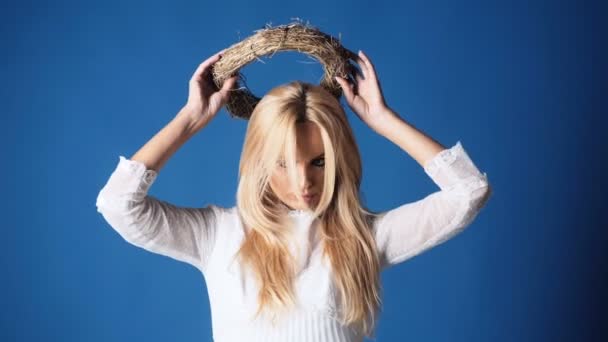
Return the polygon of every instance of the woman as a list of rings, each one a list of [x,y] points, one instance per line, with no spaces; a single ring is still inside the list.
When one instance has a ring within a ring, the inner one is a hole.
[[[166,162],[182,144],[206,126],[225,104],[236,81],[236,76],[227,80],[220,90],[212,83],[210,68],[221,56],[221,51],[200,64],[190,81],[188,101],[174,119],[129,159],[120,156],[118,165],[97,197],[97,209],[117,232],[130,244],[194,265],[204,274],[210,298],[214,341],[362,341],[364,336],[373,337],[381,302],[380,271],[386,267],[397,264],[447,240],[468,226],[487,201],[491,192],[486,175],[477,169],[460,142],[447,149],[402,119],[386,105],[372,61],[361,51],[357,62],[361,70],[354,83],[337,77],[348,104],[355,114],[374,131],[396,144],[417,161],[440,189],[424,198],[378,214],[367,211],[359,197],[362,172],[360,155],[345,113],[338,100],[321,87],[301,82],[294,82],[274,88],[256,106],[249,120],[240,162],[236,206],[229,208],[211,205],[201,208],[179,207],[148,195],[149,188]]]

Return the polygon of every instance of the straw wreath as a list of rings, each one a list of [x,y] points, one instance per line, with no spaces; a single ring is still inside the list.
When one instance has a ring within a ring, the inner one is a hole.
[[[247,120],[260,99],[251,92],[244,83],[244,77],[239,70],[256,59],[261,61],[259,57],[268,55],[272,56],[276,51],[297,51],[315,58],[324,66],[324,77],[319,84],[339,99],[342,95],[342,90],[339,84],[335,81],[334,76],[339,76],[354,81],[357,69],[350,60],[357,61],[357,55],[342,46],[339,40],[309,25],[297,21],[289,24],[273,27],[266,25],[264,29],[256,30],[253,35],[229,47],[223,54],[221,59],[214,64],[212,72],[214,82],[219,89],[224,81],[233,75],[238,74],[237,84],[231,92],[226,107],[231,116]],[[243,85],[239,84],[243,80]]]

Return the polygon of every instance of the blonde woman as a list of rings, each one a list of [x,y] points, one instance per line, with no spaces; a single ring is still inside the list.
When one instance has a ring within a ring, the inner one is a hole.
[[[336,78],[352,111],[376,133],[392,141],[418,162],[440,189],[423,198],[380,213],[374,213],[365,208],[359,195],[362,173],[360,154],[344,110],[337,99],[321,87],[302,82],[294,82],[276,87],[266,94],[255,108],[249,120],[240,162],[236,206],[227,208],[212,204],[196,208],[180,207],[147,194],[164,164],[183,143],[207,126],[226,102],[237,78],[228,79],[220,90],[211,81],[210,68],[221,56],[221,51],[201,63],[190,80],[188,101],[172,120],[130,158],[120,156],[118,165],[97,197],[97,209],[114,229],[130,244],[194,265],[204,276],[209,293],[214,341],[363,341],[364,336],[375,338],[374,330],[381,306],[380,272],[385,268],[402,262],[449,239],[469,225],[488,200],[491,190],[485,173],[481,173],[466,153],[460,141],[450,148],[445,148],[404,120],[386,105],[372,61],[361,51],[357,62],[361,71],[355,80]]]

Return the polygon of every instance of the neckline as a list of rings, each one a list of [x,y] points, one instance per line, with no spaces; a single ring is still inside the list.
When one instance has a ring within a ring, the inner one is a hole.
[[[288,210],[288,215],[292,217],[308,217],[312,216],[313,212],[309,210],[299,209],[290,209],[292,210]]]

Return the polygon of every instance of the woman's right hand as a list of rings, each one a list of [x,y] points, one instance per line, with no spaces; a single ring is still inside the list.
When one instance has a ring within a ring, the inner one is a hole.
[[[230,95],[229,93],[238,78],[238,74],[225,80],[220,90],[215,84],[211,71],[213,64],[219,60],[226,49],[224,49],[210,57],[200,64],[192,76],[189,82],[189,93],[187,102],[185,106],[189,117],[194,125],[205,124],[212,120],[219,111],[227,102]]]

